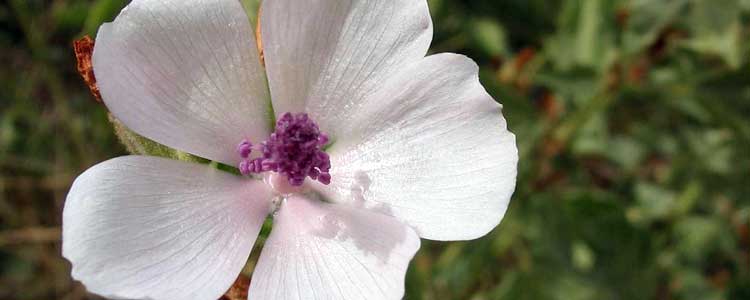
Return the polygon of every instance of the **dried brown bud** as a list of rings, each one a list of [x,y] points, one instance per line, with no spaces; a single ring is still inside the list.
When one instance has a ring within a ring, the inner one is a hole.
[[[88,35],[80,39],[75,41],[73,45],[75,54],[77,61],[77,70],[89,88],[96,101],[100,103],[103,101],[97,84],[93,69],[92,58],[94,47],[94,40]]]

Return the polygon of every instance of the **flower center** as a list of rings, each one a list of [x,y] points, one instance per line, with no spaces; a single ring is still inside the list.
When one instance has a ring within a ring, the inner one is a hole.
[[[244,140],[238,145],[237,150],[242,159],[239,165],[239,170],[243,175],[256,174],[272,171],[284,176],[290,185],[297,187],[302,186],[307,176],[328,186],[331,179],[329,172],[331,166],[329,156],[321,148],[327,144],[329,140],[328,136],[321,132],[317,124],[304,113],[297,114],[285,113],[276,123],[276,128],[269,138],[258,146],[253,145],[251,141]],[[251,158],[252,151],[261,151],[260,157]]]

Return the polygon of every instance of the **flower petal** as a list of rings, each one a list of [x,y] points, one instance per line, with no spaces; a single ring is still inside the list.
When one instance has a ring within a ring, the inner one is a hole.
[[[348,206],[328,204],[299,197],[294,197],[285,201],[274,219],[274,227],[264,247],[254,272],[249,293],[249,300],[334,299],[373,299],[378,300],[401,299],[404,293],[404,278],[409,262],[420,246],[419,237],[407,226],[388,216]]]
[[[424,238],[438,240],[463,240],[481,237],[500,223],[515,187],[518,157],[514,135],[507,130],[500,106],[487,93],[478,81],[478,67],[468,57],[452,54],[441,54],[428,57],[385,82],[380,92],[368,98],[349,124],[341,139],[330,148],[332,184],[322,191],[335,202],[362,202],[365,207],[377,207],[409,224]]]
[[[383,80],[403,65],[421,60],[428,50],[432,37],[432,25],[426,0],[322,0],[308,1],[286,0],[263,1],[261,23],[265,59],[275,111],[278,115],[285,112],[307,112],[317,121],[323,130],[336,139],[339,124],[344,124],[350,111],[356,108],[364,97],[380,86]]]
[[[114,115],[133,131],[167,146],[235,166],[240,158],[235,152],[235,146],[244,139],[255,141],[264,140],[270,132],[269,97],[263,69],[260,64],[252,27],[238,0],[136,0],[126,7],[113,22],[102,26],[99,31],[93,56],[94,71],[105,103]]]
[[[63,254],[73,265],[72,276],[85,284],[89,291],[109,298],[124,299],[168,299],[215,300],[228,289],[243,267],[252,248],[261,226],[269,212],[270,193],[262,182],[243,179],[205,166],[160,158],[140,156],[128,156],[112,159],[92,167],[76,179],[67,197],[63,214]]]

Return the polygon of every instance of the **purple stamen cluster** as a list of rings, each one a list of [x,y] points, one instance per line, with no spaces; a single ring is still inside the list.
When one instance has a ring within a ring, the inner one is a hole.
[[[285,113],[276,123],[275,132],[271,134],[268,140],[264,142],[257,148],[249,141],[242,141],[237,148],[238,153],[243,159],[239,165],[240,172],[244,175],[272,171],[286,176],[291,186],[302,186],[307,176],[326,185],[330,183],[331,177],[329,171],[331,166],[329,156],[320,149],[327,144],[329,140],[328,136],[321,132],[317,124],[304,113],[297,114]],[[254,149],[262,152],[262,156],[255,158],[249,158]]]

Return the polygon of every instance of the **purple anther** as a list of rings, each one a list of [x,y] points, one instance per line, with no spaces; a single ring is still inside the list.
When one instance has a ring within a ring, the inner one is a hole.
[[[304,184],[304,180],[309,177],[326,185],[330,183],[331,177],[329,173],[331,165],[329,156],[320,149],[329,143],[329,137],[321,132],[317,124],[304,113],[294,115],[290,113],[285,113],[277,121],[275,130],[265,142],[261,143],[260,147],[255,149],[262,152],[261,156],[251,160],[249,156],[253,146],[249,141],[243,141],[238,147],[238,152],[243,159],[240,165],[240,171],[244,174],[243,169],[250,173],[259,173],[269,171],[276,172],[286,177],[291,186],[300,186]]]
[[[330,184],[331,176],[329,173],[321,173],[318,177],[318,179],[317,180],[323,184],[326,185]]]
[[[239,164],[239,170],[242,175],[249,175],[251,172],[249,166],[250,168],[250,162],[247,160],[242,160]]]
[[[252,143],[246,140],[243,140],[237,147],[237,151],[241,158],[248,158],[249,156],[252,152]]]
[[[318,139],[318,143],[320,146],[324,146],[329,143],[329,138],[325,133],[321,133]]]
[[[260,173],[264,171],[262,168],[262,159],[258,158],[259,159],[254,159],[252,162],[252,172],[256,173]]]

